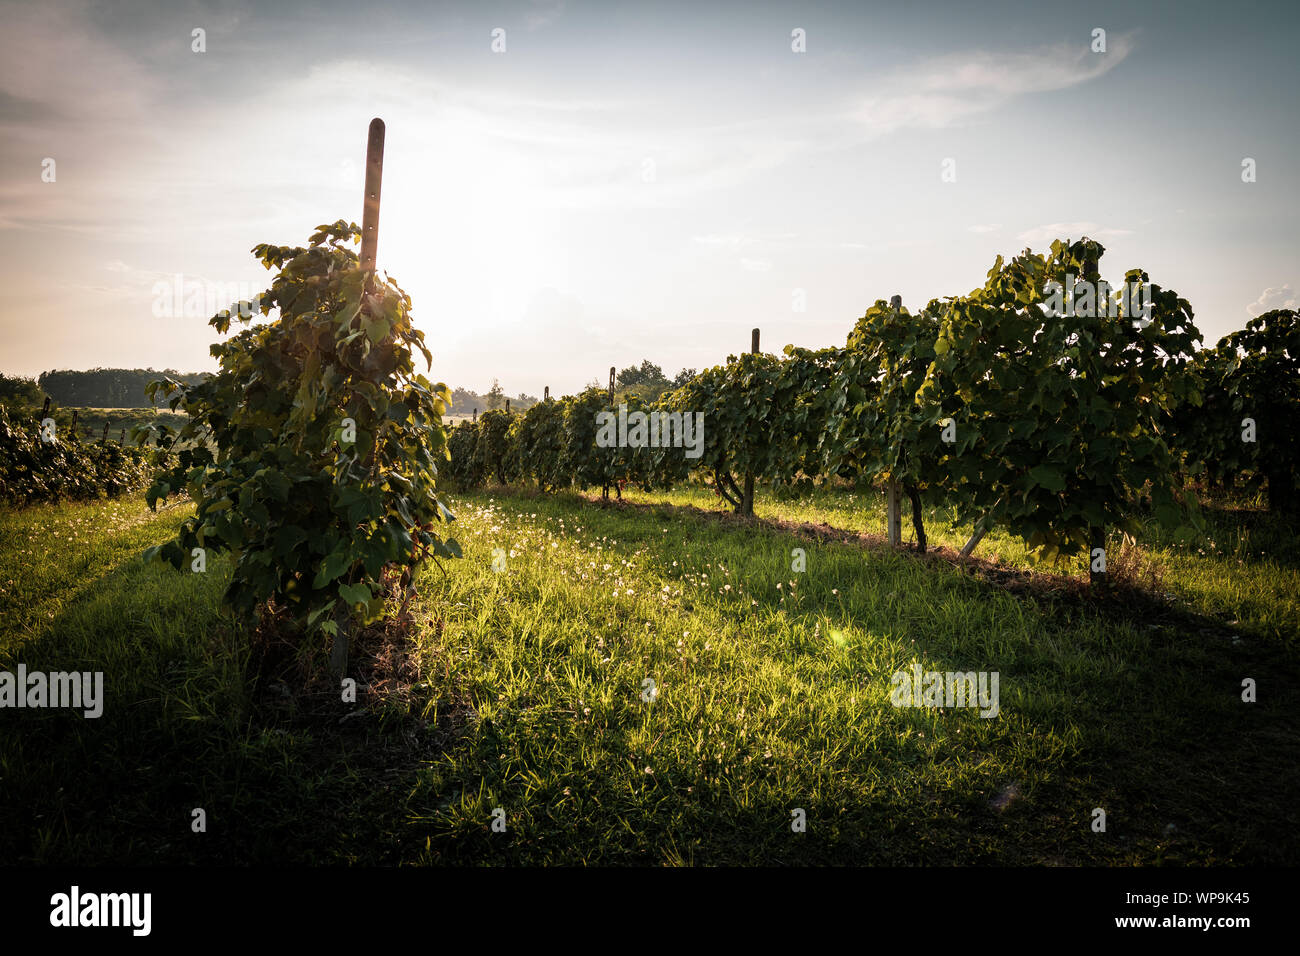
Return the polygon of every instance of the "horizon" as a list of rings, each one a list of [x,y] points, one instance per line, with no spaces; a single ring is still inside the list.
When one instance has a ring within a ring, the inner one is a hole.
[[[388,126],[377,263],[408,291],[434,357],[430,378],[473,391],[496,377],[524,394],[575,394],[594,379],[647,358],[665,369],[708,368],[747,348],[751,328],[760,327],[764,350],[839,345],[872,302],[900,293],[908,309],[979,287],[995,258],[1086,235],[1106,245],[1102,274],[1116,286],[1133,267],[1190,301],[1206,348],[1269,308],[1295,308],[1300,281],[1290,217],[1300,205],[1300,168],[1290,99],[1300,73],[1289,46],[1300,12],[1269,2],[1223,12],[1207,4],[1101,5],[1085,12],[1057,3],[1026,13],[1008,5],[933,4],[883,11],[827,2],[790,11],[773,4],[643,8],[560,2],[510,4],[489,12],[454,4],[324,5],[313,19],[299,3],[259,11],[242,2],[147,14],[62,1],[34,8],[7,2],[0,65],[0,231],[11,251],[0,271],[11,292],[0,309],[5,374],[102,367],[215,370],[207,317],[154,315],[154,283],[172,279],[265,289],[271,277],[249,253],[255,243],[301,244],[319,223],[360,220],[366,125],[376,115]],[[505,52],[492,52],[495,28],[505,29]],[[1105,29],[1105,52],[1093,52],[1095,28]],[[42,181],[45,159],[55,160],[53,182]]]

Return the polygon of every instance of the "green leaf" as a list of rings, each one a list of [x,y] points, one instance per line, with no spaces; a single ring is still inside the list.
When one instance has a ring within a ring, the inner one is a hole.
[[[1066,483],[1064,478],[1060,471],[1049,465],[1039,465],[1029,471],[1029,476],[1037,486],[1044,487],[1050,491],[1059,492],[1064,490]]]
[[[339,585],[338,593],[349,605],[366,604],[372,600],[373,596],[369,587],[362,583]]]

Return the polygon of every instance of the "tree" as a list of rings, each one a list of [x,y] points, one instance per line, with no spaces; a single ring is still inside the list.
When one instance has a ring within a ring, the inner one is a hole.
[[[683,368],[676,374],[671,383],[672,388],[678,388],[684,385],[697,375],[697,370],[693,368]]]
[[[0,404],[4,405],[16,410],[20,409],[41,408],[46,395],[36,380],[30,377],[0,375]]]
[[[453,518],[434,494],[438,460],[448,457],[442,419],[451,396],[443,383],[434,384],[414,370],[413,351],[432,357],[410,319],[411,299],[394,281],[362,271],[357,255],[344,244],[360,242],[360,227],[342,220],[317,229],[308,247],[255,246],[254,255],[278,273],[261,299],[263,315],[278,307],[279,319],[246,329],[211,347],[220,372],[196,386],[168,379],[150,384],[149,398],[160,392],[191,416],[177,434],[167,434],[164,444],[177,452],[177,465],[158,474],[146,497],[151,508],[170,495],[188,492],[196,507],[173,540],[144,553],[188,570],[196,552],[230,552],[235,564],[224,600],[238,613],[250,619],[284,608],[298,624],[336,636],[349,618],[370,622],[383,615],[385,570],[412,569],[431,556],[460,557],[458,543],[433,533],[438,524]],[[208,322],[222,335],[229,331],[233,315],[226,309]],[[251,311],[239,310],[239,322],[251,323]]]
[[[1175,440],[1193,470],[1204,468],[1210,477],[1226,481],[1245,471],[1253,473],[1246,487],[1255,490],[1267,479],[1269,510],[1296,509],[1296,476],[1300,463],[1300,443],[1294,423],[1300,418],[1300,314],[1293,310],[1273,310],[1249,322],[1246,327],[1223,338],[1215,349],[1199,352],[1193,374],[1202,394],[1173,415]]]
[[[1190,396],[1186,369],[1199,338],[1189,303],[1172,291],[1149,283],[1150,313],[1139,322],[1111,297],[1096,294],[1093,308],[1072,307],[1067,315],[1054,310],[1045,289],[1079,283],[1068,293],[1094,299],[1093,289],[1100,291],[1101,244],[1085,239],[1073,243],[1054,241],[1049,256],[1025,251],[1007,264],[999,255],[982,289],[932,305],[939,319],[932,364],[916,394],[917,411],[908,415],[901,436],[936,450],[937,424],[948,418],[956,430],[941,468],[927,474],[942,483],[961,520],[1002,525],[1026,540],[1036,557],[1047,560],[1104,546],[1104,528],[1133,530],[1135,506],[1147,500],[1158,523],[1190,530],[1174,495],[1175,462],[1160,428],[1172,409]],[[1150,282],[1146,272],[1134,268],[1125,273],[1125,285]],[[1197,520],[1194,500],[1187,501],[1192,522]]]
[[[486,410],[494,410],[503,408],[505,403],[505,398],[504,391],[499,383],[498,379],[494,378],[491,386],[486,395]]]
[[[457,386],[452,393],[452,400],[451,409],[460,415],[470,415],[473,409],[478,408],[480,411],[486,409],[487,405],[486,399],[477,393]]]
[[[146,391],[149,383],[162,376],[187,384],[197,384],[207,377],[208,373],[180,373],[174,370],[102,368],[97,367],[86,371],[54,370],[42,373],[38,380],[41,387],[57,404],[72,407],[138,408],[148,405]]]

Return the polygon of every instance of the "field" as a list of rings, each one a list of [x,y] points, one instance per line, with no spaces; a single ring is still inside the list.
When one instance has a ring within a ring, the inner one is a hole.
[[[1243,500],[1210,502],[1206,537],[1187,549],[1147,529],[1112,561],[1117,593],[1103,601],[1088,593],[1082,567],[1030,569],[1019,541],[992,532],[970,562],[954,556],[966,534],[930,511],[932,555],[884,547],[881,495],[826,490],[796,501],[759,495],[753,520],[724,514],[707,490],[690,486],[604,505],[576,493],[542,496],[500,490],[450,497],[465,558],[421,571],[421,597],[354,643],[357,704],[283,652],[272,629],[248,637],[219,610],[229,566],[219,558],[201,575],[141,564],[139,552],[170,537],[192,506],[183,501],[152,514],[135,498],[0,512],[0,669],[104,670],[107,703],[97,720],[58,711],[10,711],[0,749],[0,852],[6,860],[43,863],[402,863],[1285,864],[1300,858],[1291,799],[1300,783],[1299,552],[1297,528]],[[926,671],[998,671],[1001,712],[893,707],[890,676],[917,663]],[[1258,703],[1242,702],[1243,679],[1257,682]],[[191,831],[193,809],[206,811],[206,833]],[[793,549],[805,549],[807,570],[792,571]],[[1094,809],[1106,811],[1106,832],[1094,832]]]
[[[186,416],[166,410],[146,407],[133,409],[80,407],[76,409],[78,417],[78,429],[85,438],[98,440],[106,423],[109,427],[109,439],[116,441],[123,428],[128,435],[135,425],[164,424],[177,429],[184,423]],[[74,409],[69,408],[64,410],[69,415]]]

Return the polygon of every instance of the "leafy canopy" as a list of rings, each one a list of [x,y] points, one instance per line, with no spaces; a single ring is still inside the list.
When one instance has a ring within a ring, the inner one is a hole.
[[[150,384],[150,397],[159,390],[190,414],[189,422],[167,440],[177,451],[177,465],[158,475],[148,493],[148,503],[186,491],[195,502],[196,513],[184,522],[176,539],[145,553],[188,569],[195,547],[234,555],[234,573],[225,599],[238,613],[252,617],[269,602],[287,608],[297,621],[335,635],[342,619],[376,620],[382,612],[381,574],[389,567],[413,567],[429,556],[461,556],[458,544],[435,533],[438,523],[454,519],[434,494],[439,461],[448,458],[442,417],[451,398],[445,385],[432,383],[413,368],[413,351],[432,357],[410,319],[411,299],[394,281],[362,272],[356,253],[345,245],[361,241],[359,227],[342,221],[319,227],[305,248],[260,244],[252,251],[276,276],[260,301],[263,316],[278,307],[278,319],[249,327],[210,348],[221,368],[214,377],[194,385],[168,379]],[[229,332],[233,310],[224,310],[209,321],[220,334]],[[234,310],[246,326],[253,317],[248,308]]]

